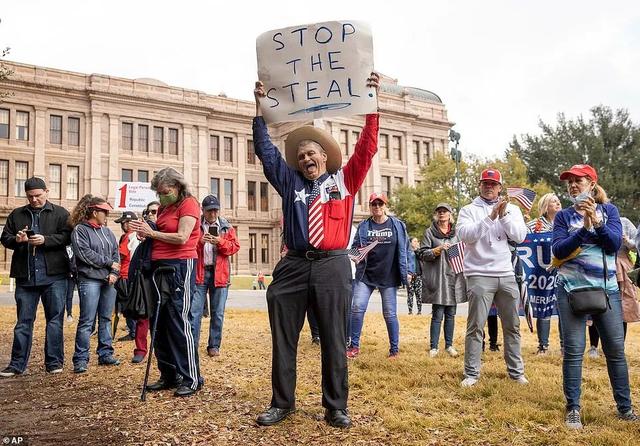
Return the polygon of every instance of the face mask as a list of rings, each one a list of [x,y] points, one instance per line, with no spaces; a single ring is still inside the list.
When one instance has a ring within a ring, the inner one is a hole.
[[[569,196],[570,201],[574,204],[577,204],[588,199],[590,196],[590,192],[582,192],[575,197]]]
[[[178,199],[177,195],[173,194],[168,194],[166,195],[160,195],[159,198],[161,205],[166,206],[174,204]]]

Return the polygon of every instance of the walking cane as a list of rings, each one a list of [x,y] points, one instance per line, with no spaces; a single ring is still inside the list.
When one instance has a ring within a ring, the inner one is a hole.
[[[161,273],[170,272],[175,273],[175,268],[171,266],[160,266],[152,274],[152,280],[157,293],[157,299],[155,312],[153,318],[153,322],[151,330],[151,343],[148,355],[145,376],[140,399],[144,402],[146,399],[146,393],[150,369],[156,335],[158,318],[161,304],[161,296],[159,288],[156,281],[156,274]]]

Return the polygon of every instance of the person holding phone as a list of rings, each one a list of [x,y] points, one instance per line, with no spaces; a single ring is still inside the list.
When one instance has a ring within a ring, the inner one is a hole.
[[[584,286],[604,289],[608,297],[608,307],[604,313],[590,315],[601,338],[613,395],[620,420],[637,422],[638,418],[632,407],[628,368],[624,348],[623,316],[620,292],[616,277],[616,254],[622,245],[622,225],[617,207],[610,202],[604,189],[599,185],[597,172],[591,165],[579,164],[561,173],[560,180],[566,182],[567,191],[574,205],[559,211],[554,220],[552,250],[554,256],[562,262],[558,267],[556,291],[558,310],[561,321],[564,352],[562,370],[563,388],[566,401],[565,424],[569,429],[582,429],[580,406],[583,361],[586,343],[585,332],[586,315],[574,314],[569,302],[569,293]]]
[[[203,382],[200,372],[198,351],[195,347],[191,323],[191,309],[195,295],[195,277],[193,273],[197,259],[197,246],[201,233],[198,223],[200,212],[198,201],[191,193],[183,174],[171,167],[166,167],[157,172],[151,182],[151,189],[157,193],[161,204],[158,210],[156,226],[152,228],[146,221],[134,220],[130,222],[131,229],[137,231],[139,238],[152,240],[151,255],[151,271],[172,270],[158,275],[160,285],[154,293],[160,292],[160,297],[170,295],[158,308],[157,330],[154,345],[160,377],[157,382],[147,385],[147,391],[158,391],[176,388],[174,397],[188,397],[200,390]]]
[[[193,335],[196,347],[199,343],[201,321],[205,303],[208,297],[211,314],[207,347],[207,354],[211,357],[216,357],[220,355],[224,314],[230,281],[230,257],[239,251],[240,245],[236,236],[235,230],[227,220],[220,215],[220,204],[218,198],[214,195],[209,195],[202,200],[201,237],[197,245],[198,257],[196,273],[196,294],[191,312]]]
[[[71,213],[70,222],[73,228],[71,239],[77,272],[80,303],[80,314],[76,333],[75,350],[73,360],[75,373],[85,373],[88,369],[91,331],[97,314],[98,318],[98,364],[104,366],[120,365],[120,361],[113,356],[114,352],[112,344],[111,320],[116,300],[116,290],[113,286],[120,276],[120,256],[118,250],[118,243],[114,234],[106,225],[109,212],[114,208],[102,198],[87,194],[78,203]]]
[[[32,344],[33,330],[39,300],[42,300],[46,322],[45,351],[45,370],[50,373],[59,373],[63,371],[64,356],[63,339],[63,321],[69,263],[65,247],[69,244],[71,229],[68,223],[69,213],[63,208],[48,201],[48,190],[45,181],[40,178],[34,177],[26,180],[24,186],[28,204],[13,210],[8,216],[0,237],[2,245],[13,251],[9,276],[16,279],[15,299],[17,316],[9,365],[0,372],[0,377],[9,377],[23,374],[26,370]]]

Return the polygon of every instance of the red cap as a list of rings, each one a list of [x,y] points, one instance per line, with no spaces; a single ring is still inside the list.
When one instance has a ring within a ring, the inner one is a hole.
[[[112,207],[108,202],[106,202],[102,203],[93,205],[90,206],[91,209],[97,209],[104,210],[108,212],[114,209]]]
[[[375,192],[370,195],[369,200],[368,202],[371,203],[376,200],[379,200],[386,204],[388,204],[388,200],[385,194]]]
[[[486,180],[490,181],[494,181],[500,184],[502,184],[502,178],[501,174],[497,169],[489,168],[484,170],[483,170],[481,174],[480,181],[484,181]]]
[[[561,173],[559,179],[562,181],[566,180],[568,176],[573,175],[578,177],[582,177],[589,176],[593,181],[597,182],[598,176],[595,170],[592,166],[584,164],[578,164],[573,166],[568,170]]]

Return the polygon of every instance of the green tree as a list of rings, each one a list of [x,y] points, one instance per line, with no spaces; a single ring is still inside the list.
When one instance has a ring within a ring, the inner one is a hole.
[[[406,223],[409,234],[420,238],[425,229],[430,225],[434,208],[439,202],[447,202],[455,207],[456,200],[455,175],[455,162],[443,154],[439,154],[427,165],[422,167],[421,174],[423,179],[421,183],[414,187],[403,185],[396,188],[392,195],[390,205],[391,210]],[[529,181],[526,166],[514,150],[508,150],[502,159],[487,160],[471,155],[462,160],[460,164],[461,175],[461,207],[467,204],[478,195],[478,181],[480,174],[485,168],[492,167],[497,169],[502,173],[505,183],[504,187],[511,186],[525,187],[534,190],[538,198],[551,191],[551,187],[542,180],[532,185]],[[536,202],[531,211],[531,217],[537,216]]]
[[[613,203],[619,208],[622,215],[636,221],[640,218],[640,189],[637,185],[636,175],[640,168],[640,129],[631,120],[627,110],[621,109],[614,111],[609,107],[600,105],[591,109],[588,118],[581,116],[574,120],[567,119],[561,112],[558,116],[555,125],[539,122],[541,133],[533,135],[525,134],[518,138],[514,137],[511,147],[521,157],[527,168],[529,180],[533,182],[544,180],[562,197],[567,198],[566,189],[558,178],[560,173],[575,164],[590,164],[598,171],[599,182],[607,192]]]
[[[423,180],[420,184],[414,187],[403,185],[397,187],[390,198],[390,207],[393,212],[406,223],[409,234],[420,238],[426,227],[430,225],[433,209],[439,202],[447,202],[454,206],[456,202],[455,175],[455,162],[442,154],[438,154],[429,164],[420,168]],[[461,172],[463,167],[467,164],[461,161]]]

